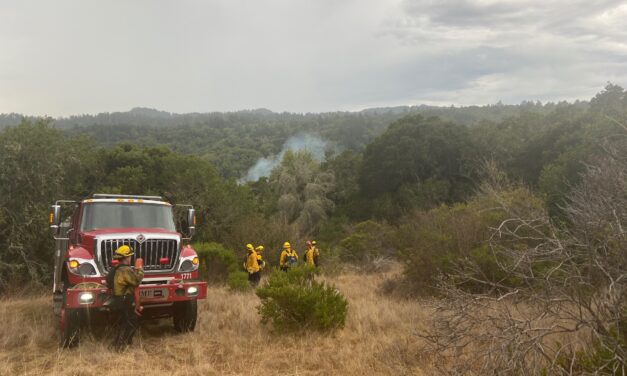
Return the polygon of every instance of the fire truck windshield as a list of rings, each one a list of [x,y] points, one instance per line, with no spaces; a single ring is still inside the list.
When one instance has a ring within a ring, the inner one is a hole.
[[[80,227],[81,231],[87,231],[99,229],[116,228],[156,228],[171,231],[175,231],[175,227],[173,219],[172,207],[168,205],[131,203],[94,202],[89,204],[84,204]]]

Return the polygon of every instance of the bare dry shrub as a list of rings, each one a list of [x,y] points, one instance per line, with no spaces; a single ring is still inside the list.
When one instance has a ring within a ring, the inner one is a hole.
[[[369,273],[386,273],[391,271],[396,263],[391,257],[379,256],[373,258],[365,265],[363,270]]]
[[[467,258],[458,262],[452,275],[441,279],[439,286],[445,297],[437,303],[437,312],[431,329],[419,334],[428,341],[427,350],[441,358],[455,359],[453,369],[446,369],[446,374],[456,370],[460,373],[471,371],[477,374],[539,374],[545,372],[552,374],[625,374],[627,363],[626,349],[627,297],[627,238],[624,227],[627,217],[627,146],[623,137],[606,146],[606,154],[591,164],[582,177],[581,185],[573,189],[564,208],[569,224],[565,227],[555,225],[545,212],[517,210],[504,199],[499,204],[509,216],[491,231],[490,248],[502,272],[518,281],[517,286],[477,277],[478,264]],[[490,288],[483,293],[471,293],[458,287],[458,280],[471,279]],[[498,196],[498,188],[491,191]]]

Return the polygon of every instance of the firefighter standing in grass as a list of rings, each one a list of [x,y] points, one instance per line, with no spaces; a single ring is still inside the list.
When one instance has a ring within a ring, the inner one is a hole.
[[[282,271],[286,271],[290,268],[297,265],[298,257],[297,253],[292,249],[289,242],[285,242],[283,246],[283,250],[280,255],[279,265]]]
[[[114,254],[114,259],[120,260],[118,266],[111,270],[112,275],[113,297],[113,305],[120,316],[120,326],[116,337],[111,346],[112,350],[120,351],[132,343],[132,339],[139,325],[139,317],[134,304],[134,291],[140,285],[144,275],[144,271],[142,267],[138,267],[134,269],[130,267],[131,257],[134,253],[132,249],[127,245],[123,245],[116,250]]]
[[[315,249],[312,244],[312,242],[308,240],[307,242],[306,240],[306,247],[307,247],[305,252],[304,259],[306,265],[315,266],[314,259],[314,255]]]
[[[312,243],[313,253],[313,262],[316,267],[320,266],[319,265],[319,261],[320,251],[318,247],[317,246],[317,242],[318,241],[314,240],[310,243]]]
[[[265,261],[263,260],[263,256],[262,254],[264,250],[264,246],[260,245],[255,248],[255,252],[257,253],[257,258],[260,270],[264,269],[266,265]]]
[[[252,244],[247,244],[246,246],[248,254],[247,255],[247,259],[245,264],[245,268],[248,273],[248,279],[251,285],[255,286],[259,283],[260,279],[260,269],[258,261],[258,256]]]

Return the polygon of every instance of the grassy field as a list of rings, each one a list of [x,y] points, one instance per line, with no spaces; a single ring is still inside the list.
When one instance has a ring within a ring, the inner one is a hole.
[[[381,284],[388,275],[382,273],[363,276],[355,273],[347,273],[329,279],[349,299],[349,312],[345,328],[331,335],[308,334],[302,335],[280,335],[272,333],[272,328],[261,324],[256,308],[259,302],[254,293],[234,294],[224,288],[210,287],[207,299],[200,304],[198,325],[195,332],[188,334],[175,334],[170,320],[144,322],[134,341],[133,348],[121,355],[107,350],[111,334],[101,329],[82,336],[80,347],[64,351],[57,347],[55,318],[52,312],[50,295],[20,300],[15,299],[0,301],[0,375],[11,375],[194,375],[367,375],[376,374],[399,375],[420,375],[433,373],[430,360],[419,353],[420,341],[414,332],[422,327],[432,312],[427,303],[388,298],[377,292]]]

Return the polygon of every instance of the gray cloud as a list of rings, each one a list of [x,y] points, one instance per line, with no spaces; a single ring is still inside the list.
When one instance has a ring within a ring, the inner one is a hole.
[[[620,84],[627,80],[627,28],[622,20],[627,18],[627,1],[531,1],[439,0],[435,1],[402,1],[402,11],[395,20],[388,22],[382,34],[396,39],[401,46],[421,52],[412,60],[415,70],[429,73],[427,81],[415,91],[414,100],[435,103],[479,104],[499,100],[517,103],[524,99],[552,100],[586,98],[585,93],[592,96],[605,81],[610,80]]]
[[[233,110],[262,107],[299,112],[356,109],[371,106],[426,103],[437,104],[477,104],[534,100],[589,99],[609,80],[622,85],[627,85],[627,1],[546,0],[542,1],[442,0],[421,1],[379,0],[308,1],[304,0],[221,0],[199,1],[194,0],[76,1],[10,0],[0,3],[0,112],[59,115],[124,110],[137,106],[153,107],[175,112]]]
[[[530,16],[528,9],[512,2],[493,2],[489,3],[469,0],[435,0],[433,1],[406,1],[404,7],[409,15],[421,19],[425,19],[435,24],[446,25],[451,25],[456,27],[465,26],[479,26],[484,27],[492,25],[510,25]]]
[[[436,0],[418,1],[406,0],[402,5],[408,16],[419,19],[425,19],[434,24],[462,28],[468,28],[475,27],[504,29],[502,28],[525,29],[531,28],[559,30],[563,27],[568,29],[572,26],[614,9],[624,4],[624,1],[616,0],[556,0],[542,1],[514,0],[494,1],[472,0]]]

